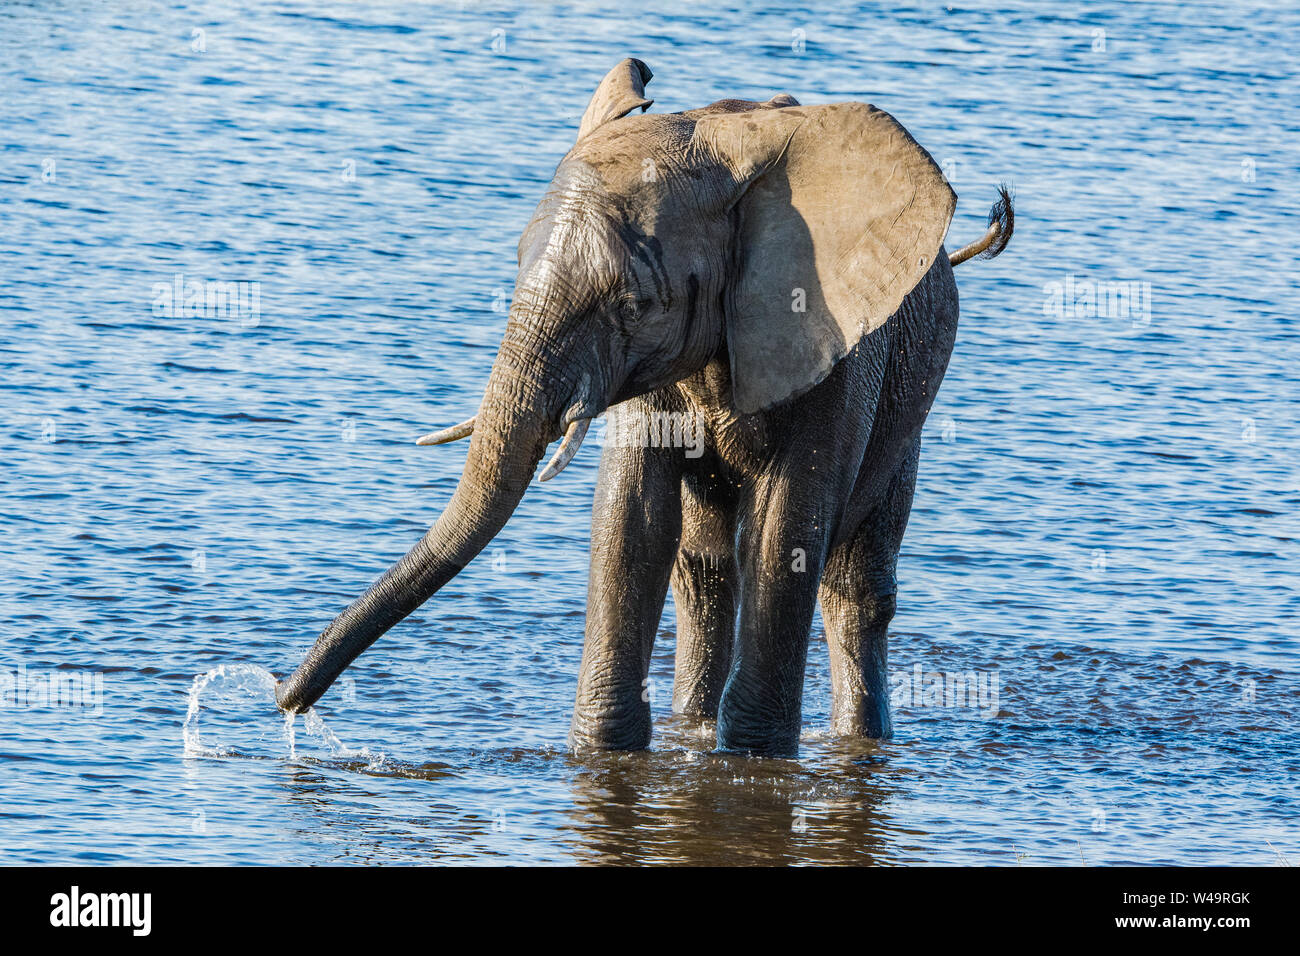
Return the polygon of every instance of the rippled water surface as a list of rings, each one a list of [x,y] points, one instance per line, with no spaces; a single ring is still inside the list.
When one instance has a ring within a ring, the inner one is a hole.
[[[358,863],[363,862],[1259,863],[1300,860],[1297,734],[1300,502],[1296,321],[1297,13],[1292,4],[1097,4],[1065,7],[976,2],[844,6],[650,4],[605,14],[583,5],[13,4],[0,8],[0,662],[0,862]],[[668,718],[674,628],[667,612],[653,662],[656,743],[650,753],[576,759],[563,749],[580,656],[595,449],[585,449],[560,479],[534,489],[490,551],[358,661],[309,719],[288,728],[270,703],[270,674],[287,675],[323,626],[431,524],[456,484],[465,448],[416,448],[413,437],[473,413],[504,324],[517,239],[601,75],[626,54],[650,63],[657,111],[788,91],[807,103],[862,98],[894,113],[943,165],[960,197],[949,246],[977,237],[999,180],[1017,187],[1018,233],[1005,256],[959,269],[963,314],[957,349],[927,429],[919,489],[899,568],[900,606],[890,644],[899,689],[916,674],[977,672],[987,694],[975,707],[938,706],[922,692],[895,706],[896,738],[880,747],[828,738],[829,683],[820,622],[813,637],[800,758],[781,762],[711,754],[709,736]],[[255,319],[156,315],[154,286],[175,277],[260,282]],[[1053,307],[1055,289],[1086,281],[1149,283],[1149,307],[1132,315]],[[49,707],[38,691],[53,676],[84,690],[82,707]]]

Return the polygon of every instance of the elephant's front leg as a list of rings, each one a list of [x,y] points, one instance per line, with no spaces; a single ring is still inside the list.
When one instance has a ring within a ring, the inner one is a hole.
[[[651,735],[651,714],[647,679],[650,657],[679,540],[681,520],[680,499],[681,465],[670,448],[618,447],[610,443],[602,454],[593,509],[590,570],[585,642],[569,742],[574,749],[634,750],[648,747]]]
[[[792,756],[797,753],[801,722],[802,694],[810,629],[826,552],[828,519],[815,502],[828,500],[815,487],[803,486],[795,493],[790,476],[767,476],[758,484],[752,501],[744,507],[738,544],[741,575],[741,599],[734,658],[718,710],[718,748],[769,756]]]
[[[709,475],[688,473],[683,481],[681,542],[671,580],[676,609],[677,627],[673,711],[685,717],[715,721],[723,687],[730,668],[739,578],[735,550],[735,496],[728,482],[715,473]]]

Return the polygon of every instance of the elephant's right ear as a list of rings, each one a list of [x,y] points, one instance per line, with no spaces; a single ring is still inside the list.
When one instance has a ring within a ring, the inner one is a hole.
[[[605,123],[622,117],[638,108],[644,111],[654,102],[645,98],[645,84],[651,81],[653,74],[643,61],[627,57],[609,72],[598,86],[583,116],[577,138],[581,139]]]
[[[738,411],[751,414],[793,398],[817,385],[862,337],[884,323],[936,261],[957,199],[932,157],[890,115],[866,104],[853,102],[711,115],[698,120],[693,144],[725,169],[731,181],[736,225],[736,270],[727,292],[726,333],[732,368],[733,398]]]

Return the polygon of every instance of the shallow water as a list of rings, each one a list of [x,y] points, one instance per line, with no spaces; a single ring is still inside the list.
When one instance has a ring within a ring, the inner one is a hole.
[[[0,723],[0,862],[443,862],[1268,863],[1300,860],[1296,560],[1300,555],[1294,194],[1300,90],[1291,49],[1300,16],[1290,5],[1091,4],[1082,19],[996,2],[807,8],[739,4],[720,14],[675,2],[603,15],[581,3],[550,10],[467,3],[458,7],[147,4],[0,8],[0,636],[0,668],[30,692]],[[580,656],[595,449],[584,449],[561,479],[533,489],[492,549],[360,659],[307,721],[288,727],[270,704],[269,674],[287,675],[323,626],[432,522],[456,485],[464,447],[416,448],[413,437],[473,413],[504,323],[517,239],[602,73],[626,54],[650,63],[657,111],[788,91],[808,103],[860,97],[894,113],[943,165],[960,196],[950,246],[979,236],[998,181],[1016,185],[1019,232],[1005,256],[958,270],[964,316],[955,354],[928,427],[918,494],[901,559],[891,661],[901,694],[919,664],[922,691],[895,706],[896,738],[881,746],[827,738],[829,680],[819,624],[813,640],[799,760],[751,760],[709,753],[710,737],[668,718],[673,632],[668,608],[653,664],[656,741],[651,753],[575,759],[563,749]],[[156,315],[156,287],[177,275],[259,282],[259,314],[223,318]],[[1055,308],[1055,289],[1084,281],[1149,283],[1148,310]],[[970,707],[927,705],[929,673],[977,673],[987,695]],[[52,675],[68,683],[80,704],[55,708],[40,697]]]

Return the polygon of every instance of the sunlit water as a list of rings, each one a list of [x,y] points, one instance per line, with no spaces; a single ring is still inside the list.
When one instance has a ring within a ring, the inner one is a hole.
[[[0,11],[0,664],[26,691],[0,724],[0,862],[442,862],[1269,863],[1300,860],[1296,569],[1300,551],[1296,347],[1297,14],[1292,5],[1094,4],[1075,16],[997,2],[832,9],[657,4],[604,15],[580,5],[338,6],[326,14],[298,4],[4,6]],[[1019,232],[1006,256],[959,269],[963,316],[956,352],[928,428],[919,490],[899,568],[901,596],[892,638],[897,737],[882,747],[827,738],[828,678],[820,624],[813,638],[800,759],[765,762],[711,754],[708,734],[670,721],[671,608],[653,662],[656,744],[650,753],[576,759],[563,749],[580,652],[595,449],[584,449],[562,478],[533,490],[493,548],[360,660],[307,717],[287,726],[271,695],[325,624],[433,521],[456,483],[465,448],[416,448],[413,437],[473,413],[505,320],[517,240],[599,77],[625,54],[650,63],[657,111],[786,91],[810,103],[860,97],[895,113],[944,166],[961,198],[949,245],[977,237],[999,180],[1017,186]],[[245,319],[157,315],[155,287],[187,278],[259,281],[259,314]],[[1149,282],[1148,308],[1127,316],[1053,306],[1053,283]],[[936,706],[926,674],[971,672],[985,682],[974,707]],[[75,704],[50,706],[51,678]]]

